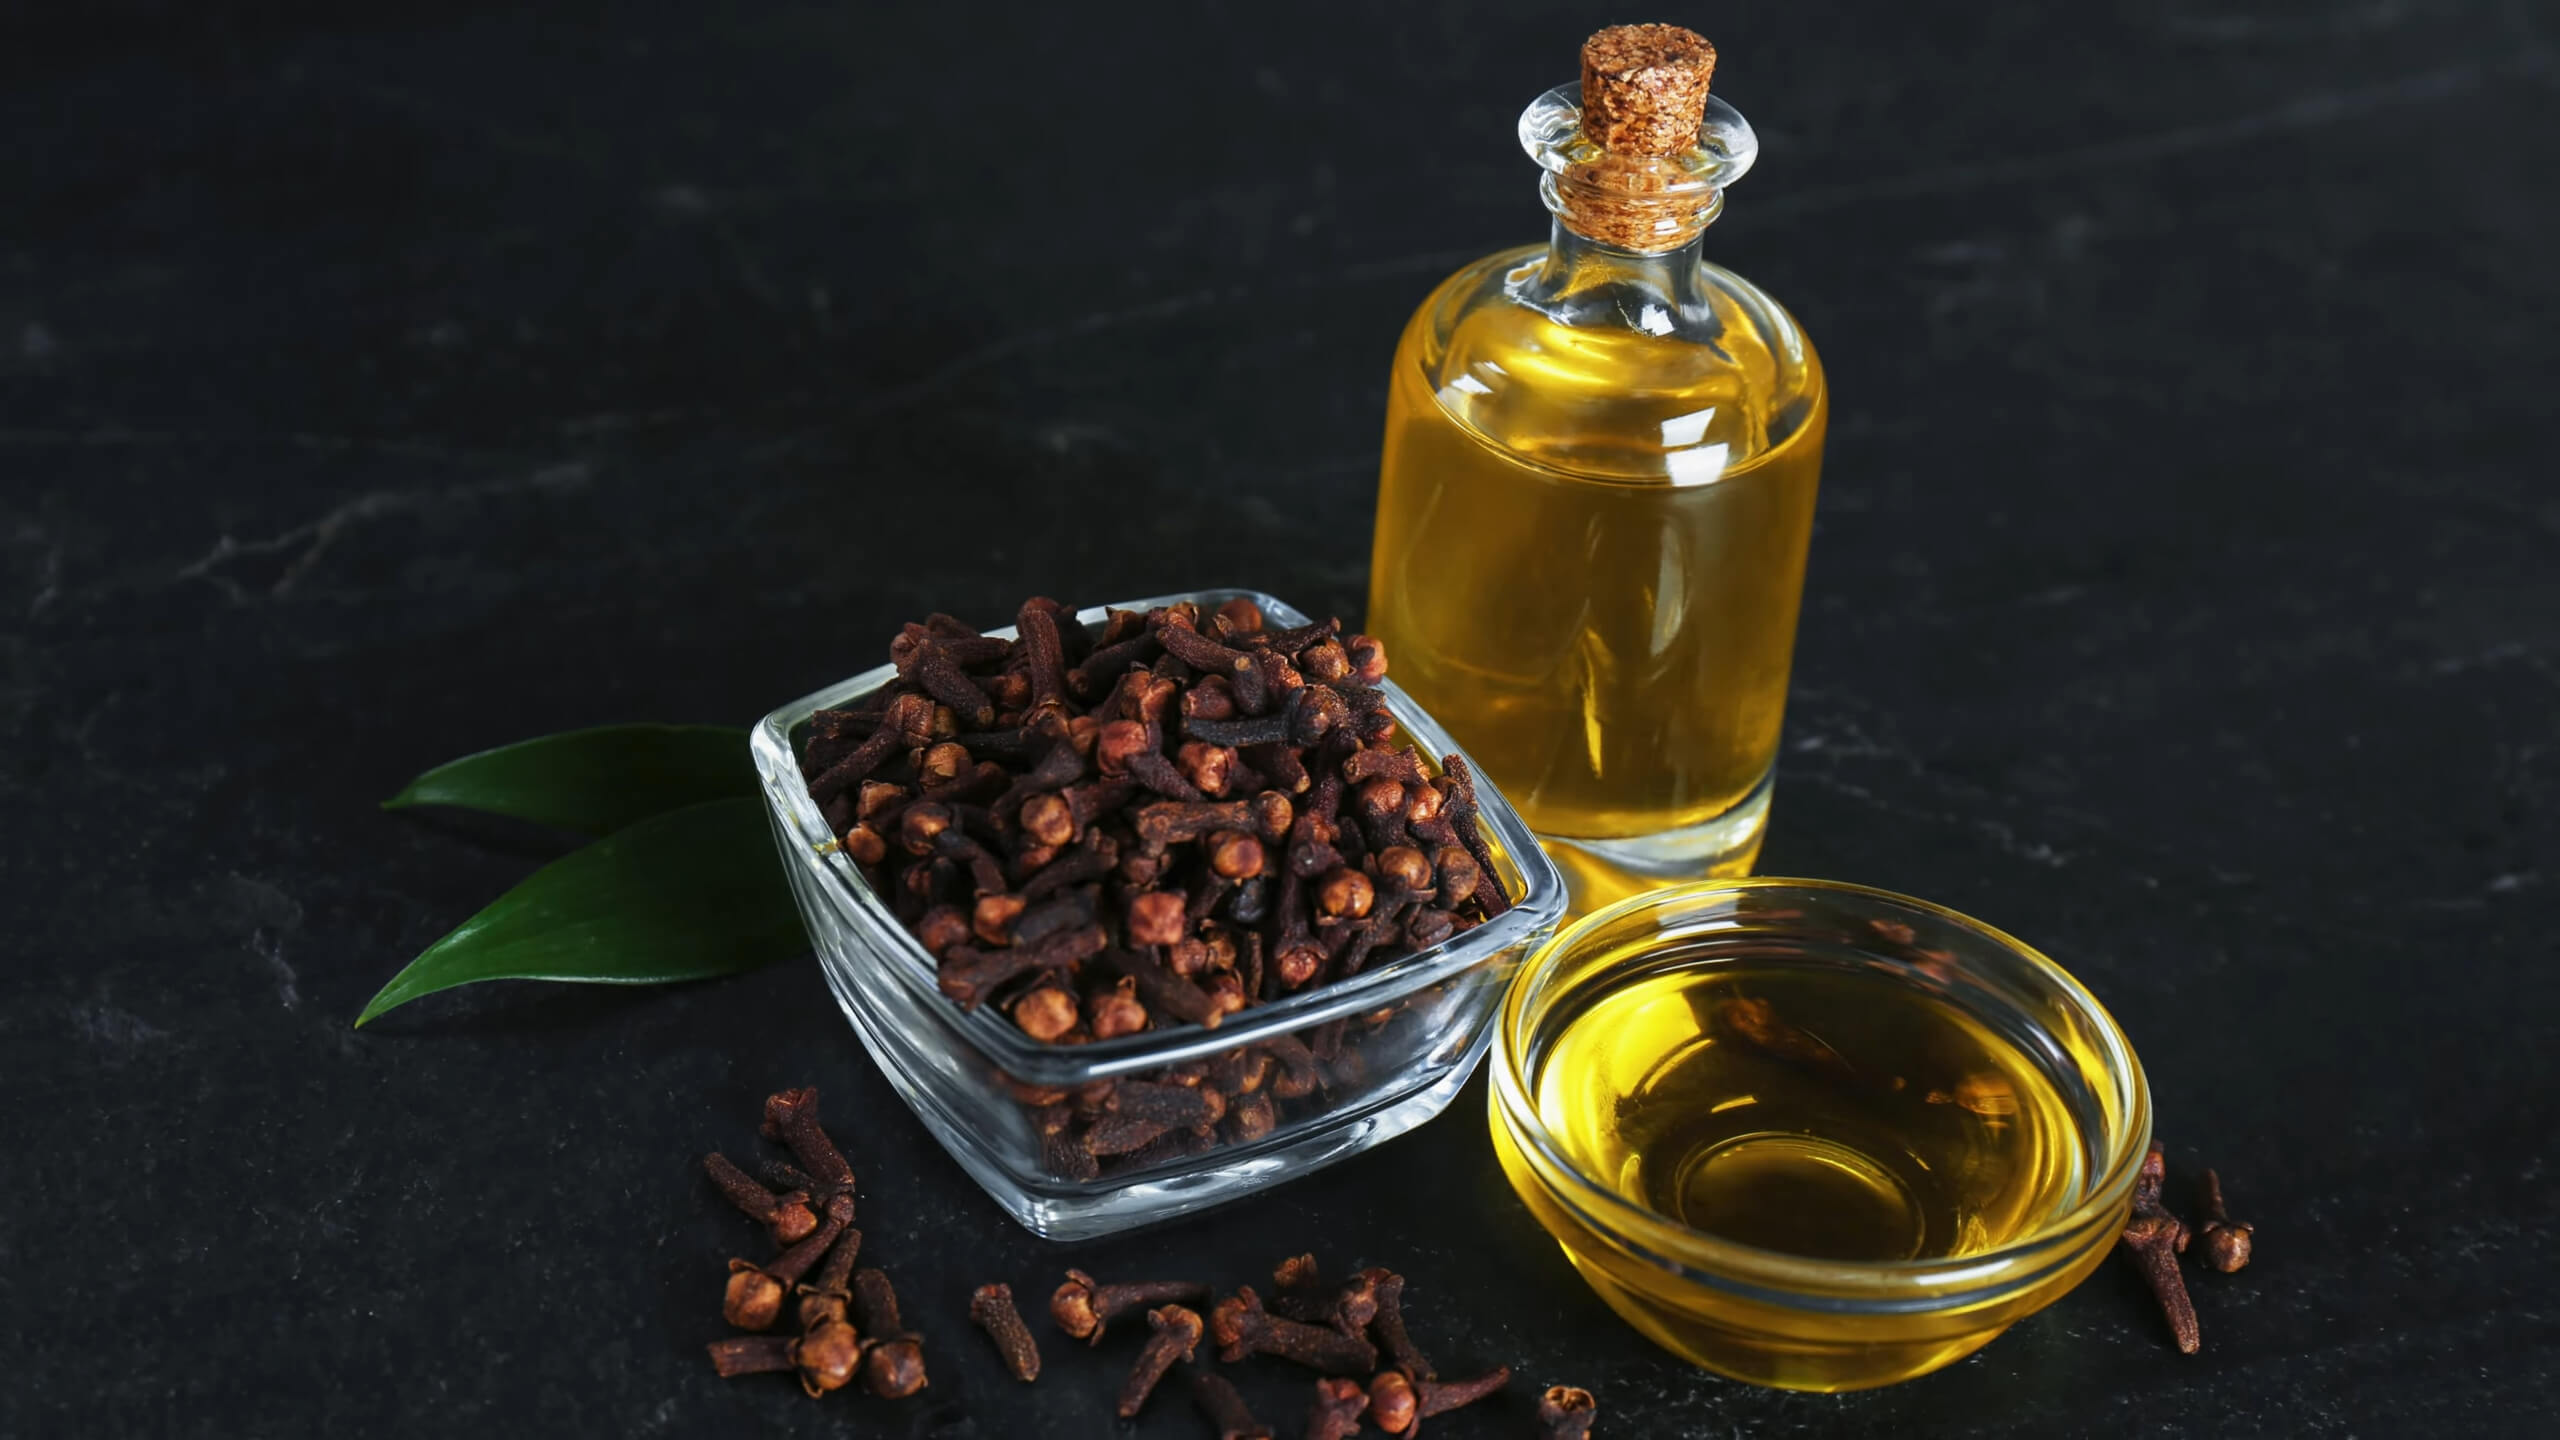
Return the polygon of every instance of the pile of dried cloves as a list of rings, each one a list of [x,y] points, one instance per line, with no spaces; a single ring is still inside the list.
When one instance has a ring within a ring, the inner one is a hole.
[[[1018,640],[984,636],[943,614],[906,627],[890,647],[899,677],[859,708],[817,713],[802,756],[804,776],[844,847],[937,961],[942,991],[966,1009],[995,1003],[1034,1039],[1069,1044],[1180,1023],[1213,1026],[1233,1011],[1354,974],[1407,950],[1432,946],[1508,908],[1491,852],[1476,829],[1473,779],[1460,759],[1435,776],[1412,746],[1399,746],[1382,691],[1386,654],[1369,636],[1338,637],[1338,620],[1273,631],[1250,599],[1230,600],[1205,618],[1188,602],[1143,612],[1115,610],[1093,635],[1060,603],[1036,596],[1018,611]]]
[[[1073,1269],[1050,1297],[1049,1314],[1062,1332],[1095,1348],[1122,1317],[1144,1316],[1148,1335],[1115,1399],[1122,1419],[1136,1417],[1165,1378],[1179,1368],[1191,1399],[1224,1440],[1268,1440],[1274,1432],[1253,1417],[1240,1393],[1198,1353],[1205,1340],[1225,1365],[1264,1355],[1295,1363],[1319,1374],[1305,1434],[1312,1440],[1343,1440],[1367,1423],[1392,1435],[1412,1437],[1422,1420],[1481,1400],[1507,1386],[1512,1372],[1504,1365],[1469,1379],[1443,1381],[1406,1330],[1403,1276],[1382,1268],[1364,1269],[1336,1287],[1324,1283],[1313,1255],[1299,1255],[1275,1267],[1269,1304],[1249,1285],[1220,1300],[1207,1284],[1183,1281],[1106,1284]],[[719,1376],[795,1372],[807,1394],[817,1397],[855,1383],[886,1399],[913,1395],[927,1385],[922,1337],[905,1328],[890,1280],[879,1268],[857,1268],[863,1237],[853,1226],[856,1177],[818,1119],[816,1090],[804,1087],[776,1093],[765,1101],[763,1134],[789,1148],[793,1162],[767,1162],[760,1180],[718,1152],[705,1157],[705,1170],[720,1195],[767,1230],[781,1251],[767,1263],[731,1260],[722,1314],[738,1330],[772,1330],[795,1298],[797,1335],[753,1333],[713,1342],[707,1348]],[[973,1291],[966,1308],[1014,1378],[1028,1384],[1043,1373],[1039,1347],[1005,1283],[988,1283]],[[1581,1440],[1589,1434],[1597,1404],[1583,1389],[1557,1385],[1543,1394],[1536,1410],[1543,1440]]]
[[[738,1209],[765,1226],[781,1252],[764,1265],[733,1258],[722,1313],[732,1326],[751,1333],[771,1330],[796,1294],[797,1336],[748,1335],[712,1342],[708,1347],[716,1372],[724,1377],[767,1372],[796,1372],[805,1391],[814,1398],[860,1380],[871,1393],[891,1399],[910,1395],[927,1385],[921,1337],[904,1329],[891,1279],[879,1268],[857,1268],[863,1236],[853,1226],[856,1178],[841,1152],[818,1122],[816,1090],[802,1087],[777,1093],[764,1102],[763,1135],[787,1146],[797,1163],[769,1162],[762,1182],[717,1152],[705,1157],[705,1168],[716,1188]]]
[[[1198,1353],[1206,1341],[1224,1365],[1268,1355],[1317,1372],[1304,1432],[1309,1440],[1342,1440],[1369,1424],[1393,1436],[1412,1437],[1423,1420],[1476,1402],[1505,1388],[1512,1372],[1500,1366],[1470,1379],[1444,1381],[1408,1335],[1403,1310],[1404,1277],[1379,1267],[1360,1271],[1339,1287],[1324,1284],[1312,1254],[1281,1261],[1273,1273],[1273,1297],[1267,1305],[1249,1285],[1214,1303],[1209,1285],[1184,1281],[1104,1283],[1073,1269],[1050,1298],[1050,1317],[1067,1336],[1098,1347],[1117,1319],[1144,1315],[1147,1335],[1116,1398],[1115,1413],[1124,1420],[1138,1416],[1167,1376],[1181,1370],[1184,1390],[1221,1440],[1268,1440],[1275,1432],[1252,1414],[1239,1390]],[[971,1309],[1013,1375],[1028,1382],[1041,1372],[1035,1343],[1012,1305],[1010,1288],[997,1283],[979,1288]],[[1536,1408],[1543,1440],[1582,1440],[1590,1431],[1597,1405],[1587,1391],[1560,1385],[1545,1392]]]
[[[962,1008],[995,1007],[1038,1042],[1068,1046],[1186,1024],[1215,1029],[1228,1014],[1338,981],[1461,934],[1508,909],[1500,870],[1478,827],[1475,781],[1461,756],[1432,767],[1398,733],[1383,692],[1384,647],[1331,621],[1275,630],[1251,599],[1232,599],[1206,614],[1187,602],[1141,612],[1115,609],[1091,632],[1061,603],[1038,596],[1020,606],[1015,640],[984,635],[944,614],[905,627],[889,648],[898,678],[854,708],[817,712],[803,742],[802,773],[846,854],[936,961],[939,989]],[[1358,1083],[1360,1063],[1342,1053],[1346,1021],[1220,1059],[1231,1077],[1175,1072],[1123,1081],[1109,1094],[1023,1094],[1056,1174],[1081,1180],[1271,1134],[1289,1101]]]

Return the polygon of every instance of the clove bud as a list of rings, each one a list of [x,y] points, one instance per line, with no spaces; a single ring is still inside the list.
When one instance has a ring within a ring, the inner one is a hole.
[[[1071,1270],[1051,1298],[1050,1315],[1067,1335],[1098,1345],[1109,1322],[1122,1313],[1165,1305],[1195,1303],[1207,1297],[1208,1287],[1188,1282],[1170,1281],[1103,1285],[1081,1270]]]
[[[2195,1312],[2176,1257],[2188,1247],[2189,1228],[2161,1205],[2160,1197],[2165,1177],[2165,1159],[2161,1144],[2153,1141],[2138,1172],[2130,1211],[2120,1245],[2136,1266],[2162,1308],[2178,1350],[2193,1355],[2200,1349],[2200,1333]]]
[[[2218,1175],[2212,1168],[2204,1171],[2201,1188],[2204,1219],[2199,1231],[2205,1244],[2206,1264],[2222,1273],[2233,1273],[2245,1267],[2252,1257],[2254,1225],[2248,1222],[2232,1222],[2227,1214]]]
[[[1178,1305],[1164,1305],[1149,1312],[1149,1322],[1153,1330],[1118,1398],[1117,1413],[1122,1420],[1136,1417],[1158,1383],[1176,1361],[1192,1358],[1202,1334],[1204,1324],[1197,1312]]]
[[[986,1331],[1010,1372],[1017,1380],[1027,1383],[1037,1380],[1041,1364],[1036,1344],[1014,1304],[1010,1287],[999,1282],[979,1286],[971,1297],[970,1313],[972,1320]]]
[[[1575,1387],[1559,1385],[1548,1388],[1541,1397],[1538,1408],[1541,1440],[1588,1440],[1596,1414],[1596,1401],[1589,1391]]]

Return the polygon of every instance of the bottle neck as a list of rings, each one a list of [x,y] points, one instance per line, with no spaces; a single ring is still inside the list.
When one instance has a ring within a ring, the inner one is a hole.
[[[1553,221],[1546,257],[1515,291],[1515,298],[1572,325],[1615,324],[1659,335],[1688,330],[1712,313],[1710,290],[1703,253],[1703,230],[1670,249],[1648,252],[1626,250],[1583,235],[1560,214]]]

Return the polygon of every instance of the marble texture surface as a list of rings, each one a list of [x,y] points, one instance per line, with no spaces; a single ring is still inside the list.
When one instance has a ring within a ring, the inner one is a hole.
[[[2181,1359],[2123,1266],[1944,1374],[1846,1398],[1752,1391],[1680,1366],[1629,1333],[1583,1288],[1500,1182],[1473,1087],[1439,1124],[1212,1219],[1062,1253],[1013,1229],[895,1103],[804,962],[666,992],[484,985],[347,1028],[392,970],[550,853],[551,838],[375,810],[424,765],[531,733],[638,717],[737,722],[871,662],[897,620],[1245,581],[1351,617],[1362,604],[1385,362],[1408,308],[1456,263],[1544,232],[1511,122],[1600,18],[1563,5],[1184,6],[1178,24],[1103,7],[559,6],[185,7],[140,1],[0,22],[0,719],[0,1154],[0,1435],[1100,1435],[1128,1351],[1057,1344],[1038,1387],[1014,1386],[963,1314],[982,1279],[1043,1296],[1064,1266],[1255,1280],[1283,1252],[1403,1268],[1416,1332],[1451,1371],[1509,1361],[1522,1380],[1499,1406],[1431,1424],[1448,1439],[1526,1434],[1536,1385],[1596,1389],[1607,1435],[2532,1434],[2560,1401],[2552,1152],[2560,915],[2559,267],[2560,18],[2505,0],[2150,0],[2103,6],[1789,5],[1693,13],[1767,148],[1708,245],[1790,305],[1824,349],[1837,401],[1767,868],[1901,888],[1988,918],[2061,958],[2110,1005],[2145,1057],[2174,1165],[2217,1164],[2262,1241],[2253,1270],[2196,1281],[2205,1352]],[[694,1170],[704,1149],[748,1150],[759,1095],[818,1083],[866,1181],[861,1225],[932,1341],[933,1389],[895,1406],[710,1376],[721,1261],[751,1240]],[[1253,1369],[1247,1393],[1294,1434],[1307,1382]],[[1159,1402],[1132,1434],[1199,1434],[1185,1406]]]

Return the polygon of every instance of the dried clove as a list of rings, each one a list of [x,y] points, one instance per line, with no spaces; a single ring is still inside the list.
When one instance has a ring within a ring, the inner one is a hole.
[[[1047,714],[1065,715],[1067,683],[1063,644],[1055,602],[1036,597],[1024,603],[1017,615],[1018,644],[1032,692],[1031,717]]]
[[[716,1372],[722,1379],[759,1373],[798,1371],[803,1389],[813,1397],[841,1388],[852,1376],[856,1343],[850,1326],[832,1324],[803,1337],[741,1336],[712,1342],[706,1346]]]
[[[1363,1338],[1379,1309],[1377,1290],[1378,1278],[1387,1272],[1372,1269],[1359,1272],[1333,1295],[1324,1307],[1323,1322],[1344,1335],[1357,1339]]]
[[[1107,1107],[1110,1111],[1136,1119],[1151,1120],[1170,1127],[1185,1128],[1215,1123],[1223,1117],[1227,1108],[1222,1094],[1212,1087],[1125,1080],[1116,1085]]]
[[[1188,932],[1186,921],[1186,897],[1178,890],[1153,890],[1136,893],[1128,902],[1125,931],[1133,944],[1153,946],[1171,946],[1182,940]]]
[[[826,1218],[817,1230],[762,1267],[743,1259],[733,1259],[724,1295],[723,1316],[736,1328],[751,1331],[767,1330],[779,1318],[783,1301],[800,1278],[825,1255],[849,1224],[854,1209],[850,1195],[839,1195],[829,1202]]]
[[[1221,603],[1211,618],[1221,634],[1228,637],[1256,635],[1264,629],[1265,618],[1257,602],[1247,596],[1236,596]]]
[[[1157,845],[1194,841],[1217,832],[1253,829],[1255,822],[1250,802],[1240,800],[1217,802],[1158,801],[1138,808],[1133,817],[1139,838]]]
[[[1041,970],[1066,969],[1102,951],[1108,943],[1107,932],[1098,923],[1046,934],[1032,943],[983,950],[969,946],[954,946],[944,957],[937,973],[937,984],[944,994],[966,1009],[974,1009],[998,989],[1023,976]]]
[[[862,1232],[848,1227],[830,1250],[815,1279],[798,1287],[800,1296],[799,1319],[805,1333],[824,1323],[845,1321],[851,1300],[850,1280],[861,1250]]]
[[[1444,759],[1445,779],[1450,787],[1444,797],[1443,810],[1448,822],[1479,867],[1480,877],[1474,898],[1488,921],[1507,911],[1510,902],[1494,878],[1498,871],[1490,849],[1477,828],[1478,805],[1472,771],[1463,755],[1453,753]]]
[[[1370,1404],[1369,1396],[1357,1380],[1329,1376],[1315,1381],[1315,1397],[1305,1434],[1308,1440],[1345,1440],[1359,1431],[1360,1423]]]
[[[1143,667],[1155,659],[1162,647],[1155,635],[1142,633],[1116,642],[1099,646],[1068,676],[1069,689],[1079,697],[1089,699],[1107,693],[1132,666]]]
[[[819,1224],[816,1214],[809,1206],[807,1192],[796,1189],[777,1194],[743,1172],[724,1155],[714,1152],[704,1157],[704,1168],[713,1182],[734,1207],[765,1226],[777,1244],[787,1246],[807,1237]]]
[[[1163,962],[1147,952],[1132,950],[1105,950],[1101,959],[1132,981],[1147,1009],[1215,1028],[1225,1011],[1200,986],[1169,969]]]
[[[767,1184],[776,1190],[806,1193],[814,1211],[821,1211],[837,1194],[852,1194],[850,1183],[829,1184],[819,1181],[798,1167],[787,1162],[767,1159],[759,1167]]]
[[[1136,1417],[1158,1383],[1176,1361],[1191,1359],[1203,1332],[1203,1322],[1197,1312],[1183,1306],[1169,1304],[1150,1310],[1148,1318],[1153,1331],[1122,1388],[1117,1405],[1117,1413],[1123,1420]]]
[[[1375,1367],[1376,1350],[1364,1339],[1268,1313],[1251,1287],[1243,1287],[1233,1296],[1217,1304],[1211,1313],[1211,1331],[1220,1347],[1220,1359],[1231,1363],[1253,1354],[1270,1354],[1331,1375],[1357,1375]]]
[[[1188,1282],[1168,1281],[1103,1285],[1081,1270],[1070,1270],[1066,1281],[1052,1295],[1049,1314],[1065,1334],[1098,1345],[1108,1323],[1122,1313],[1165,1305],[1198,1303],[1208,1297],[1208,1286]]]
[[[1357,919],[1367,916],[1374,902],[1375,888],[1369,877],[1361,871],[1338,867],[1320,880],[1316,893],[1318,912],[1325,917]]]
[[[1559,1385],[1547,1388],[1537,1405],[1541,1440],[1588,1440],[1596,1414],[1596,1401],[1589,1391],[1575,1387]]]
[[[1104,1116],[1093,1122],[1085,1133],[1084,1142],[1088,1151],[1096,1157],[1129,1156],[1129,1168],[1143,1168],[1159,1159],[1152,1153],[1158,1144],[1178,1128],[1165,1122],[1134,1116],[1113,1114]]]
[[[1267,647],[1286,656],[1300,657],[1308,647],[1328,641],[1340,633],[1341,624],[1338,618],[1330,618],[1294,628],[1267,632],[1264,637]]]
[[[1016,1308],[1009,1286],[1000,1282],[979,1286],[973,1294],[970,1305],[970,1319],[986,1331],[1013,1377],[1027,1383],[1038,1379],[1041,1363],[1036,1343]]]
[[[1413,1422],[1400,1434],[1411,1435],[1418,1427],[1419,1421],[1469,1405],[1506,1387],[1511,1373],[1508,1366],[1499,1366],[1485,1374],[1466,1380],[1450,1382],[1415,1380],[1410,1382],[1414,1398]]]
[[[2165,1176],[2165,1157],[2160,1143],[2153,1141],[2137,1175],[2132,1205],[2120,1244],[2136,1266],[2163,1309],[2179,1352],[2192,1355],[2200,1350],[2200,1334],[2195,1312],[2176,1257],[2188,1246],[2189,1228],[2161,1205],[2160,1196]]]
[[[1407,1281],[1400,1275],[1382,1268],[1364,1272],[1371,1277],[1375,1310],[1369,1324],[1370,1331],[1397,1369],[1414,1381],[1436,1380],[1436,1371],[1411,1339],[1400,1307]]]
[[[1271,1440],[1271,1429],[1253,1416],[1242,1396],[1228,1380],[1212,1371],[1196,1366],[1186,1366],[1187,1387],[1196,1407],[1217,1431],[1220,1440]]]
[[[1277,1129],[1279,1120],[1275,1101],[1268,1094],[1254,1094],[1239,1098],[1229,1104],[1226,1135],[1232,1143],[1245,1144],[1264,1138]]]
[[[904,742],[922,742],[930,737],[933,705],[929,698],[920,694],[891,696],[873,734],[808,783],[809,794],[822,804],[868,777]]]
[[[1144,1030],[1148,1022],[1147,1008],[1136,996],[1135,981],[1124,976],[1115,984],[1088,995],[1085,1002],[1086,1026],[1097,1041],[1109,1040]]]
[[[1283,1100],[1300,1098],[1313,1092],[1321,1081],[1321,1067],[1308,1045],[1293,1035],[1281,1035],[1264,1042],[1263,1049],[1273,1060],[1277,1073],[1271,1083],[1272,1094]]]
[[[865,1388],[884,1398],[903,1398],[927,1386],[921,1336],[908,1332],[902,1325],[894,1289],[885,1273],[873,1267],[854,1272],[852,1290],[855,1323],[862,1337],[861,1369]]]
[[[1418,1401],[1412,1378],[1400,1370],[1388,1370],[1374,1376],[1367,1390],[1369,1419],[1380,1429],[1390,1434],[1402,1435],[1412,1433],[1418,1425]]]
[[[1322,1321],[1330,1295],[1322,1281],[1319,1264],[1313,1254],[1302,1254],[1284,1259],[1275,1266],[1272,1275],[1274,1294],[1269,1307],[1276,1313],[1307,1323]]]
[[[847,1220],[852,1219],[850,1203],[855,1187],[855,1174],[817,1119],[818,1091],[813,1087],[802,1087],[772,1095],[765,1101],[763,1132],[768,1138],[779,1139],[791,1150],[802,1169],[820,1184],[842,1192],[848,1203]]]
[[[1154,628],[1155,637],[1168,654],[1206,675],[1240,675],[1253,668],[1250,656],[1203,634],[1176,612],[1167,611]]]
[[[1092,1180],[1099,1175],[1099,1163],[1092,1150],[1074,1131],[1076,1117],[1067,1105],[1051,1103],[1041,1105],[1034,1113],[1034,1127],[1039,1139],[1043,1167],[1051,1173],[1072,1181]]]
[[[1044,1043],[1064,1042],[1081,1018],[1079,1002],[1072,991],[1059,984],[1044,981],[1017,997],[1012,1003],[1010,1012],[1018,1028],[1031,1038]]]
[[[723,1379],[749,1374],[790,1371],[796,1367],[796,1337],[741,1336],[710,1342],[707,1347],[716,1373]]]
[[[2245,1267],[2252,1259],[2254,1226],[2251,1222],[2232,1222],[2226,1210],[2218,1175],[2212,1168],[2204,1170],[2201,1185],[2202,1223],[2198,1231],[2204,1243],[2206,1263],[2215,1271],[2233,1273]]]
[[[852,1325],[839,1318],[824,1320],[804,1331],[794,1350],[803,1391],[814,1399],[851,1383],[860,1365],[862,1351],[859,1334]]]

